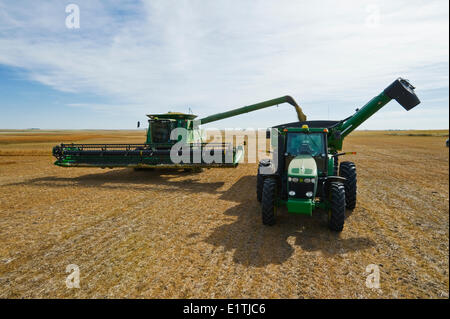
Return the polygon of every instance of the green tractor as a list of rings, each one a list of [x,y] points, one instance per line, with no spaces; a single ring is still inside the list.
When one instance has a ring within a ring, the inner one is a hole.
[[[275,225],[278,206],[285,205],[289,213],[312,215],[313,209],[320,208],[328,212],[328,225],[331,230],[339,232],[343,231],[346,209],[353,210],[356,204],[357,194],[357,175],[355,163],[348,161],[344,161],[339,164],[339,157],[346,154],[341,152],[344,138],[391,100],[394,99],[408,111],[420,103],[414,91],[414,87],[405,79],[399,78],[386,88],[382,93],[375,97],[353,115],[341,121],[303,121],[279,125],[270,130],[271,145],[274,149],[272,159],[264,159],[259,162],[257,178],[257,200],[261,202],[262,220],[264,225]]]

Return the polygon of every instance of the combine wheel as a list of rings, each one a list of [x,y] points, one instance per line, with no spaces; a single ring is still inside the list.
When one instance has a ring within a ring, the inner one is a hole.
[[[277,183],[275,179],[271,178],[266,178],[263,183],[262,198],[261,206],[262,210],[262,220],[263,224],[271,226],[275,224],[276,220],[275,219],[275,215],[277,208],[276,203],[277,187]]]
[[[340,232],[343,230],[345,219],[345,188],[343,183],[339,182],[331,182],[329,190],[330,206],[328,220],[328,224],[329,228],[333,231]]]
[[[357,191],[357,178],[356,167],[354,163],[349,161],[340,163],[339,172],[340,176],[346,178],[346,181],[344,182],[345,190],[345,194],[346,208],[352,210],[356,207]]]

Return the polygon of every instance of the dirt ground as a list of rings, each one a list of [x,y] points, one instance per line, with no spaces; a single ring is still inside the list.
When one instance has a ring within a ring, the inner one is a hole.
[[[325,211],[315,211],[312,217],[289,214],[282,208],[275,227],[262,226],[260,208],[255,196],[256,164],[244,164],[235,169],[212,169],[197,173],[162,171],[135,171],[131,169],[62,168],[52,165],[51,146],[63,141],[90,143],[105,142],[143,143],[143,132],[86,131],[74,132],[0,132],[0,298],[314,298],[449,298],[449,152],[442,134],[411,134],[407,132],[356,132],[345,140],[345,150],[358,152],[346,158],[356,162],[358,169],[358,202],[355,210],[348,213],[344,230],[340,235],[327,230]],[[68,289],[66,285],[66,266],[76,264],[80,272],[80,288]],[[376,264],[380,271],[380,289],[366,287],[366,266]]]

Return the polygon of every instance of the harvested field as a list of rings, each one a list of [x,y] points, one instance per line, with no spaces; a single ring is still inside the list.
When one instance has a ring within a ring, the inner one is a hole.
[[[345,150],[359,152],[347,158],[356,162],[358,169],[358,202],[355,210],[348,213],[344,231],[338,235],[327,230],[325,211],[315,211],[312,217],[291,215],[282,209],[275,227],[266,227],[261,224],[259,205],[255,197],[256,164],[244,164],[235,169],[212,169],[197,173],[165,171],[134,171],[130,169],[62,168],[52,165],[51,148],[57,143],[71,141],[85,143],[141,143],[145,140],[143,131],[112,131],[16,132],[0,132],[0,298],[11,298],[296,298],[449,298],[449,150],[444,145],[449,131],[415,132],[357,132],[346,139]],[[370,264],[379,265],[381,289],[366,288],[366,267]],[[75,263],[80,269],[80,289],[66,288],[66,267]]]

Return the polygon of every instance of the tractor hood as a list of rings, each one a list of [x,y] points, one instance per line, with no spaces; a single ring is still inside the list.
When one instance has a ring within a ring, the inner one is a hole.
[[[288,176],[304,177],[308,177],[313,178],[317,176],[317,166],[314,158],[308,155],[300,155],[291,160],[288,169]]]

